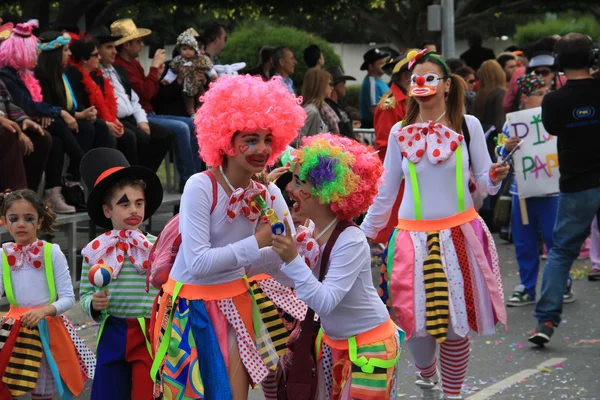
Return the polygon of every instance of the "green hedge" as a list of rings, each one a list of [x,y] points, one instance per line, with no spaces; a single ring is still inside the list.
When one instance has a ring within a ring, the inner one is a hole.
[[[259,51],[264,45],[279,46],[286,46],[294,53],[297,63],[294,73],[292,77],[298,90],[300,90],[307,67],[303,60],[303,52],[305,48],[312,44],[318,45],[323,53],[326,61],[326,68],[337,65],[341,65],[341,61],[330,45],[322,39],[305,31],[290,27],[276,25],[262,20],[242,24],[229,36],[227,45],[219,57],[222,63],[227,64],[238,62],[245,62],[249,68],[258,65]]]
[[[517,43],[521,44],[533,42],[545,36],[549,36],[557,34],[562,36],[570,32],[576,32],[590,36],[595,40],[600,39],[600,23],[592,17],[586,16],[579,18],[559,18],[555,20],[547,19],[530,23],[517,28],[514,38]]]

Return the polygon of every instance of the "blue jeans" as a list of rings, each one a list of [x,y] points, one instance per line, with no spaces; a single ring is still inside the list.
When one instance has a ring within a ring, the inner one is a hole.
[[[202,162],[199,156],[199,148],[194,128],[193,120],[190,118],[177,116],[161,115],[152,114],[147,115],[149,121],[162,126],[172,132],[175,136],[176,166],[183,184],[193,175],[202,170]]]
[[[511,223],[519,274],[521,283],[525,288],[526,293],[532,298],[536,299],[536,285],[539,272],[540,260],[539,249],[538,245],[539,231],[541,231],[543,240],[550,252],[553,246],[553,231],[556,221],[558,202],[558,197],[535,197],[525,199],[528,217],[529,225],[523,225],[519,197],[513,194],[512,203],[512,218]]]
[[[536,306],[535,317],[540,324],[549,321],[556,326],[560,324],[563,302],[563,296],[565,292],[570,269],[580,252],[582,245],[589,234],[592,221],[600,209],[600,187],[573,193],[561,193],[559,197],[557,218],[553,237],[554,245],[549,254],[549,258],[543,273],[541,296]]]

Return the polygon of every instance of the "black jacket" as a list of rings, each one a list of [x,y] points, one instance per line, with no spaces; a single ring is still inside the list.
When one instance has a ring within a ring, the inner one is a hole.
[[[28,116],[33,117],[49,117],[55,119],[60,118],[62,109],[61,107],[51,105],[46,102],[34,102],[30,93],[23,81],[21,79],[16,70],[9,67],[0,68],[0,77],[10,93],[16,105],[23,109]]]

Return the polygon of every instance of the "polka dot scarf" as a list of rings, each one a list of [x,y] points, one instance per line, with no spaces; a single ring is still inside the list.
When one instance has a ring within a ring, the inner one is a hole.
[[[44,257],[43,250],[44,242],[40,240],[28,245],[22,246],[15,243],[6,243],[2,245],[2,249],[7,257],[8,264],[13,271],[17,270],[26,264],[30,265],[39,270],[43,266]]]
[[[148,263],[148,259],[151,249],[151,245],[146,238],[140,231],[134,230],[113,230],[101,235],[85,246],[82,250],[82,255],[87,264],[91,266],[98,264],[104,264],[113,268],[113,278],[117,278],[124,262],[127,257],[141,275],[147,273]]]
[[[399,131],[393,133],[399,145],[403,157],[405,157],[414,164],[418,163],[425,154],[429,160],[432,164],[440,164],[446,161],[453,154],[464,139],[463,135],[457,133],[441,124],[433,122],[416,123],[403,128]]]
[[[320,255],[320,248],[316,240],[312,236],[314,229],[314,222],[310,221],[308,228],[304,226],[299,226],[297,229],[296,241],[296,245],[299,254],[303,257],[306,264],[312,269],[316,266]]]

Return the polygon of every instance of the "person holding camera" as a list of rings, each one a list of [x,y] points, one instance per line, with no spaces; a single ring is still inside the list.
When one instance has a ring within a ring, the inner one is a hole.
[[[594,48],[591,40],[583,34],[570,33],[557,42],[555,49],[558,62],[568,79],[565,85],[557,90],[546,95],[542,103],[542,121],[547,132],[558,137],[558,154],[560,169],[558,213],[553,235],[554,245],[550,251],[543,276],[541,296],[536,306],[535,317],[539,323],[529,337],[529,341],[541,347],[549,342],[555,329],[560,323],[565,290],[569,271],[589,233],[591,223],[600,211],[600,159],[597,152],[600,147],[600,81],[593,79],[589,69],[598,64],[600,52]]]

